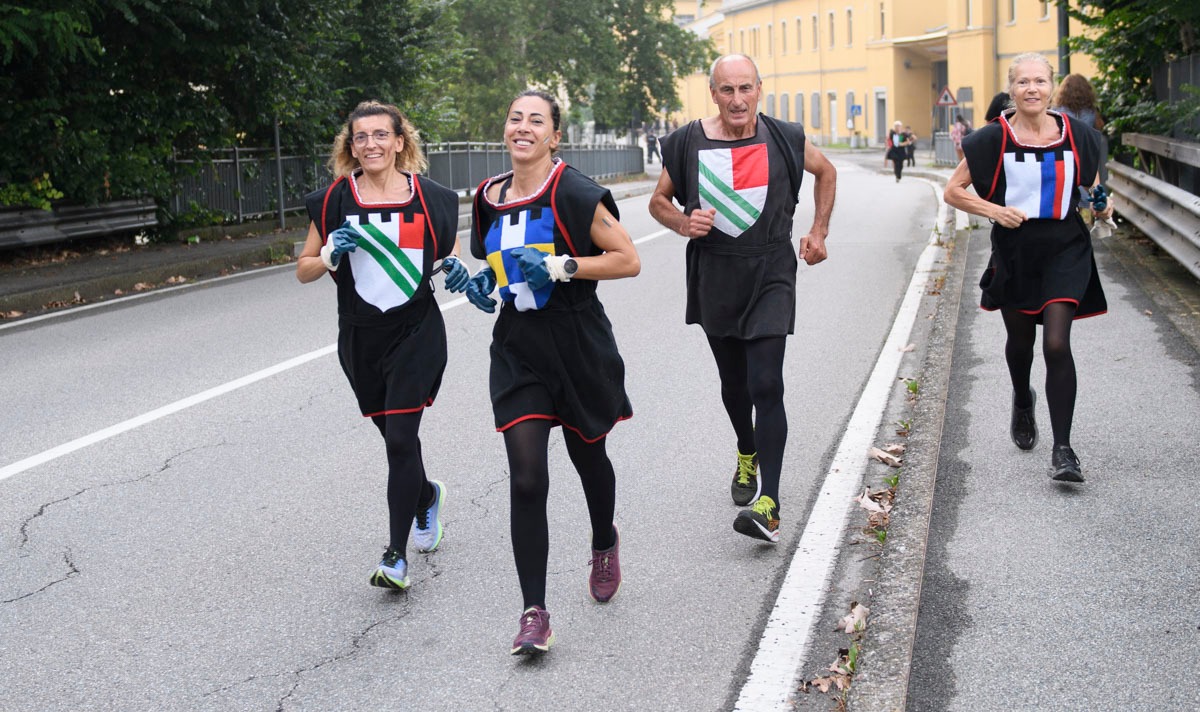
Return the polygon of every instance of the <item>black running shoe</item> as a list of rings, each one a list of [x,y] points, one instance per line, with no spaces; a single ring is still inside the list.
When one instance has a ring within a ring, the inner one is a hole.
[[[1080,462],[1071,447],[1063,445],[1055,445],[1052,452],[1052,463],[1051,478],[1056,481],[1078,483],[1085,482],[1082,475]]]
[[[731,493],[734,504],[740,507],[748,506],[757,499],[761,491],[761,484],[758,469],[758,461],[757,454],[744,455],[739,452],[737,456],[737,464],[731,486]]]
[[[1016,404],[1016,392],[1013,395],[1010,433],[1013,441],[1021,450],[1031,450],[1035,446],[1038,434],[1035,418],[1036,392],[1030,389],[1031,402],[1028,408],[1018,408]]]

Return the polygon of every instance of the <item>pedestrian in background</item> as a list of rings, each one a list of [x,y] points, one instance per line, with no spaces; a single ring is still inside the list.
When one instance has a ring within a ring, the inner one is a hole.
[[[1003,91],[995,94],[990,103],[985,115],[985,123],[989,123],[997,119],[1002,111],[1011,107],[1011,99],[1008,93]]]
[[[448,356],[443,318],[432,294],[432,276],[439,261],[446,270],[445,286],[452,291],[464,290],[469,274],[457,257],[457,194],[418,173],[427,166],[417,131],[396,106],[370,101],[357,105],[335,138],[329,166],[336,180],[327,188],[305,196],[311,225],[295,271],[300,282],[309,283],[329,273],[337,282],[339,362],[357,398],[362,415],[371,419],[384,438],[388,465],[389,542],[369,581],[375,586],[404,589],[410,586],[406,550],[411,527],[418,552],[433,552],[444,535],[441,515],[447,491],[443,482],[427,479],[418,431],[423,412],[436,398]]]
[[[692,122],[662,138],[663,170],[650,202],[650,212],[657,221],[686,238],[687,293],[686,322],[702,326],[718,368],[721,397],[736,436],[737,456],[731,487],[732,502],[743,509],[732,524],[736,532],[772,543],[779,541],[781,503],[779,490],[788,426],[784,402],[784,361],[786,338],[795,328],[797,255],[811,266],[827,259],[825,243],[835,196],[836,169],[805,136],[802,124],[778,121],[757,112],[762,80],[752,59],[736,53],[718,58],[710,68],[709,87],[718,115]],[[795,251],[791,242],[794,211],[805,170],[815,176],[813,225]]]
[[[904,133],[908,144],[906,148],[907,165],[910,167],[915,167],[915,152],[917,140],[917,135],[910,125],[906,125]]]
[[[964,156],[962,148],[962,140],[973,131],[970,124],[961,114],[957,114],[950,131],[950,137],[953,142],[958,160],[961,161]]]
[[[653,132],[647,132],[646,137],[646,160],[648,164],[653,162],[653,158],[659,155],[657,138]]]
[[[1054,88],[1053,70],[1044,55],[1029,53],[1016,56],[1008,72],[1009,88],[1015,107],[963,140],[965,159],[957,165],[943,196],[949,205],[993,221],[990,262],[979,283],[982,290],[981,308],[1001,311],[1007,335],[1005,354],[1012,385],[1010,435],[1019,449],[1033,450],[1038,436],[1035,414],[1036,397],[1030,383],[1037,325],[1042,325],[1046,399],[1049,407],[1053,440],[1050,475],[1056,481],[1083,482],[1082,467],[1070,444],[1077,383],[1070,338],[1072,320],[1105,313],[1107,306],[1094,258],[1090,235],[1076,209],[1080,198],[1078,186],[1091,187],[1098,183],[1099,142],[1097,133],[1084,123],[1049,108]],[[1111,206],[1097,213],[1101,219],[1111,216]]]
[[[896,119],[887,137],[887,149],[885,155],[885,161],[892,160],[896,182],[900,182],[904,165],[908,157],[908,149],[910,142],[908,137],[903,130],[903,123]]]
[[[1052,100],[1052,106],[1097,131],[1100,144],[1101,159],[1099,167],[1100,183],[1106,185],[1108,176],[1107,161],[1109,146],[1107,138],[1103,130],[1105,123],[1098,107],[1095,91],[1089,81],[1080,74],[1070,74],[1061,81]]]
[[[561,111],[555,98],[541,91],[528,90],[517,96],[508,107],[503,138],[512,160],[512,171],[483,181],[475,194],[471,240],[472,254],[488,263],[467,283],[467,298],[482,311],[494,313],[497,301],[489,296],[497,287],[503,304],[493,330],[489,383],[496,430],[502,433],[509,463],[511,540],[523,601],[518,633],[510,649],[513,655],[546,652],[555,640],[546,604],[546,583],[549,546],[547,503],[549,485],[548,450],[551,428],[561,426],[567,452],[582,482],[591,525],[590,596],[602,604],[612,599],[620,588],[619,537],[615,524],[615,472],[606,450],[606,435],[617,422],[633,416],[624,385],[624,366],[608,319],[596,294],[598,280],[636,276],[641,264],[629,234],[618,220],[618,209],[610,192],[555,156],[561,137]]]

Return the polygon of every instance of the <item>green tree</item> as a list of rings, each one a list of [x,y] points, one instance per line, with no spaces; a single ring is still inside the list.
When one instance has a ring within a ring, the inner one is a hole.
[[[672,23],[670,0],[461,0],[461,27],[467,54],[463,79],[451,88],[461,117],[458,138],[477,140],[499,140],[503,109],[518,92],[533,85],[561,94],[576,107],[589,106],[599,122],[624,128],[636,120],[647,121],[678,104],[675,78],[702,67],[712,55],[710,45]]]
[[[1170,134],[1175,127],[1195,116],[1200,106],[1194,93],[1189,100],[1170,106],[1157,101],[1153,80],[1155,71],[1164,64],[1197,51],[1196,32],[1200,24],[1200,3],[1195,0],[1079,0],[1077,7],[1071,9],[1070,13],[1090,29],[1087,34],[1072,37],[1069,41],[1071,49],[1089,54],[1096,60],[1099,76],[1095,82],[1103,114],[1115,134],[1130,132]]]

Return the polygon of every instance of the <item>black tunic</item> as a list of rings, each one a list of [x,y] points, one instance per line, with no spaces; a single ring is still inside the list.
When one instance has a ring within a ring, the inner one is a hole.
[[[412,196],[404,203],[365,203],[360,200],[354,178],[341,178],[328,188],[306,195],[306,209],[323,240],[348,219],[365,238],[356,251],[343,255],[336,271],[339,324],[338,350],[340,363],[356,395],[364,417],[418,411],[434,402],[447,360],[446,336],[442,315],[432,295],[431,277],[434,262],[449,254],[455,242],[458,208],[457,194],[431,180],[411,175]]]
[[[688,214],[697,209],[717,208],[714,227],[708,235],[689,240],[686,249],[687,281],[686,324],[700,324],[708,336],[748,339],[787,335],[794,332],[797,256],[791,241],[794,212],[803,175],[804,133],[801,124],[776,121],[759,113],[755,137],[731,141],[709,139],[697,120],[661,139],[663,163],[675,187],[675,199]]]
[[[567,282],[552,282],[538,290],[530,290],[509,250],[519,246],[533,246],[552,255],[592,256],[603,252],[591,242],[590,229],[596,207],[602,202],[615,217],[619,212],[610,192],[565,163],[557,162],[542,190],[532,197],[496,205],[485,196],[489,185],[507,179],[510,173],[483,181],[475,194],[471,246],[473,256],[486,260],[495,273],[502,306],[494,328],[489,381],[496,428],[499,432],[527,419],[544,419],[571,429],[589,443],[603,438],[618,421],[632,417],[632,409],[624,387],[624,366],[608,319],[596,294],[596,280],[574,279]]]
[[[989,311],[1007,307],[1035,316],[1040,324],[1047,304],[1068,301],[1076,305],[1076,319],[1105,313],[1107,306],[1094,258],[1090,235],[1077,210],[1080,186],[1090,187],[1095,179],[1100,147],[1094,131],[1075,120],[1050,111],[1062,130],[1058,139],[1045,146],[1023,146],[1017,141],[1009,123],[1010,111],[964,138],[962,147],[976,193],[993,204],[1022,208],[1029,219],[1013,230],[996,223],[991,232],[992,255],[981,279],[981,307]]]

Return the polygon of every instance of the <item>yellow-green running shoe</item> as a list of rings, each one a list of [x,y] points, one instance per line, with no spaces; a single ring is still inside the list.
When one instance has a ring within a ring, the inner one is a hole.
[[[731,486],[731,495],[735,505],[743,507],[748,505],[758,498],[761,491],[761,484],[758,471],[758,461],[757,454],[744,455],[739,452],[737,456],[737,464]]]
[[[733,527],[739,533],[773,543],[777,543],[780,537],[778,507],[772,498],[768,496],[760,496],[750,508],[740,511],[735,519]]]

